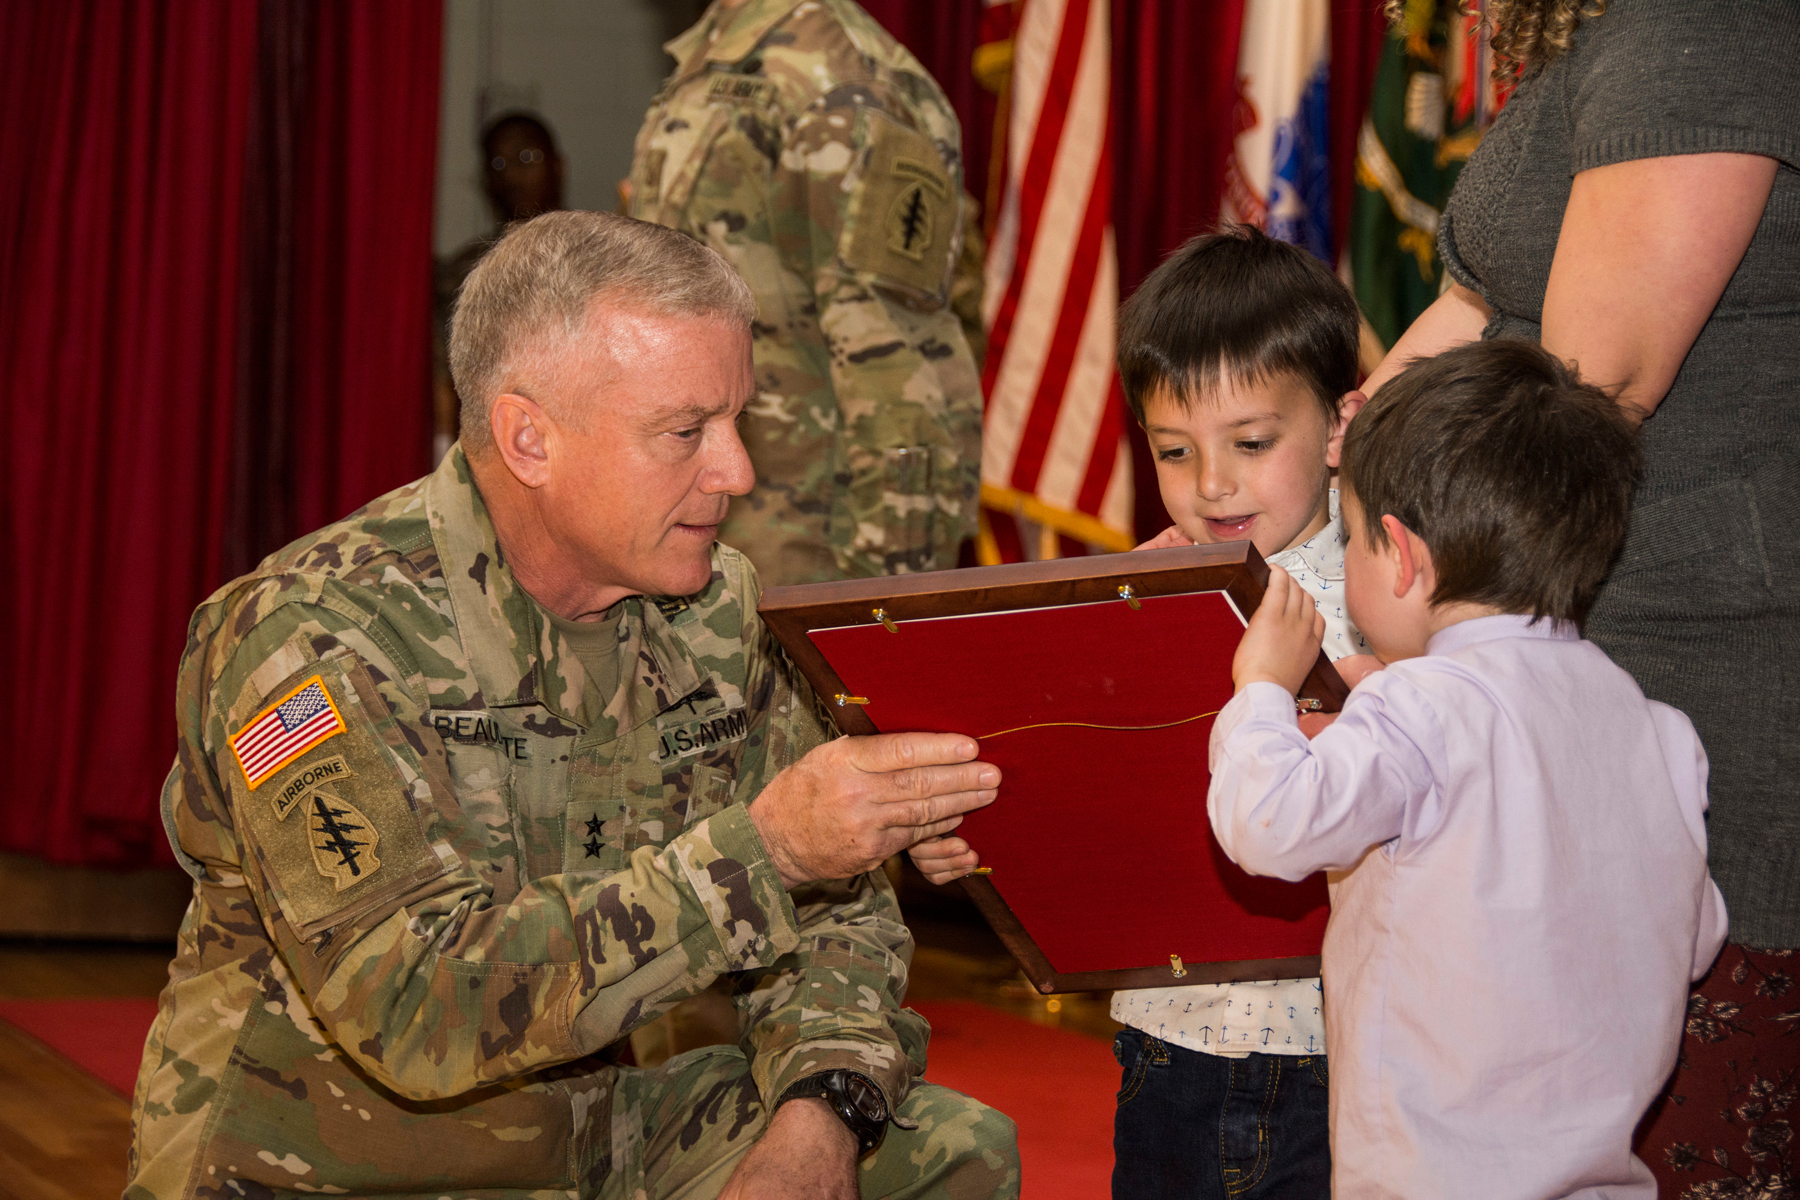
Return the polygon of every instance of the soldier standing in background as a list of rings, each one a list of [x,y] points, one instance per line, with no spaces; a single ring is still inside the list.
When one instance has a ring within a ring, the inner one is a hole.
[[[679,64],[656,97],[639,134],[628,191],[629,214],[684,232],[721,252],[751,285],[759,308],[753,339],[757,395],[746,414],[743,434],[758,476],[756,491],[734,507],[720,540],[747,553],[767,584],[949,568],[976,525],[981,407],[978,367],[951,299],[965,217],[959,125],[943,93],[918,62],[852,0],[717,0],[696,25],[664,47]]]

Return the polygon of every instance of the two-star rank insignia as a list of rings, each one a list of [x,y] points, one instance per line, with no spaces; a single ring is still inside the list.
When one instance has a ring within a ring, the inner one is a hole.
[[[374,826],[360,810],[326,790],[321,789],[310,793],[307,809],[309,842],[316,868],[321,875],[332,880],[340,892],[368,877],[380,868],[381,862],[375,852],[380,837]]]

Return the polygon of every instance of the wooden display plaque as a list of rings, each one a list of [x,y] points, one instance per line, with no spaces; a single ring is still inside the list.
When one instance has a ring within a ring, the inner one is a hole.
[[[961,882],[1040,993],[1315,976],[1328,907],[1322,874],[1296,884],[1248,875],[1228,860],[1212,837],[1205,807],[1211,720],[1232,696],[1230,665],[1245,622],[1261,600],[1269,570],[1249,541],[960,570],[772,588],[763,593],[758,611],[847,734],[944,730],[972,735],[1004,774],[997,802],[968,816],[959,830],[993,871]],[[1349,691],[1322,652],[1300,695],[1320,711],[1337,712]]]

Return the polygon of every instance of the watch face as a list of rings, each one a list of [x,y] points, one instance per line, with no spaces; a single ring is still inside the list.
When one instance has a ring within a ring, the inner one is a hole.
[[[860,1114],[870,1121],[885,1122],[888,1118],[884,1099],[878,1087],[869,1080],[857,1074],[846,1074],[843,1086],[845,1096]]]

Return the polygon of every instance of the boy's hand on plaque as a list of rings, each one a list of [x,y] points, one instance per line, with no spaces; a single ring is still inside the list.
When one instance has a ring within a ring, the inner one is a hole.
[[[1324,622],[1310,595],[1279,567],[1271,566],[1268,587],[1234,655],[1232,673],[1236,692],[1255,682],[1271,682],[1295,694],[1318,659],[1324,633]]]
[[[965,813],[993,802],[1000,779],[999,768],[976,760],[977,741],[961,734],[902,733],[840,738],[819,746],[775,777],[751,804],[748,811],[786,888],[818,880],[849,878],[874,869],[891,855],[956,828]]]
[[[1134,547],[1137,551],[1190,546],[1195,545],[1194,541],[1182,532],[1178,526],[1172,525],[1156,536]]]
[[[908,853],[915,865],[932,884],[941,886],[970,874],[979,864],[979,856],[964,839],[950,835],[942,835],[919,843],[911,848]]]

